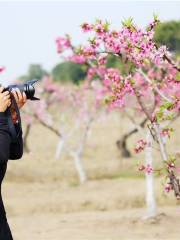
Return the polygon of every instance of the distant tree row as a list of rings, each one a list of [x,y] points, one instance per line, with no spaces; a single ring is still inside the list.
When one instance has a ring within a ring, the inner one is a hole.
[[[176,54],[180,54],[180,21],[168,21],[166,22],[161,23],[156,27],[155,36],[155,41],[160,45],[166,45],[169,49],[169,50],[178,53]]]

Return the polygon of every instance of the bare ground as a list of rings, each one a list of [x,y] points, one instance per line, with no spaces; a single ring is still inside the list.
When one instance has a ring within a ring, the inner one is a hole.
[[[156,217],[151,219],[145,219],[147,210],[143,207],[144,203],[143,179],[138,180],[130,179],[120,179],[118,180],[110,180],[92,181],[82,186],[68,186],[65,184],[56,182],[42,183],[14,183],[6,182],[3,187],[7,189],[4,192],[4,197],[6,201],[7,212],[9,221],[15,240],[93,240],[156,240],[180,240],[180,207],[171,195],[164,202],[160,195],[158,199],[160,206]],[[128,190],[127,186],[134,184],[139,187]],[[169,202],[169,206],[164,205]]]
[[[34,125],[28,141],[29,146],[31,150],[31,154],[25,154],[22,160],[9,162],[7,174],[3,187],[3,194],[7,211],[8,218],[15,240],[157,240],[180,240],[180,203],[176,201],[172,194],[164,195],[162,188],[162,183],[160,178],[156,178],[155,183],[156,198],[158,205],[158,213],[156,218],[147,220],[142,218],[146,216],[145,201],[145,182],[142,176],[140,176],[134,163],[137,158],[143,159],[144,155],[136,156],[132,159],[121,159],[115,144],[116,140],[132,126],[118,115],[106,116],[106,120],[94,124],[84,152],[83,161],[86,170],[90,181],[83,185],[78,185],[78,180],[72,159],[64,155],[60,160],[55,161],[54,157],[58,138],[41,126]],[[170,151],[174,152],[179,151],[179,139],[180,129],[178,123],[176,127],[177,131],[172,140],[170,147]],[[135,142],[139,137],[134,135],[127,144],[132,151]],[[157,154],[155,154],[155,163],[159,163],[161,160]]]
[[[172,240],[179,240],[180,232],[179,224],[180,220],[180,213],[171,208],[162,208],[160,212],[166,212],[167,215],[161,214],[154,219],[148,220],[141,220],[144,211],[143,209],[121,210],[117,211],[99,212],[95,211],[91,212],[82,212],[61,214],[55,213],[37,214],[22,216],[12,216],[9,221],[12,227],[15,239],[20,240],[31,240],[29,239],[38,240],[59,240],[63,239],[70,240],[129,240],[147,240],[163,239]]]

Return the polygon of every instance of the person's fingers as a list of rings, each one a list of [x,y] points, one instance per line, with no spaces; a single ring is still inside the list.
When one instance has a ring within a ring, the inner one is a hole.
[[[11,103],[11,100],[8,100],[7,102],[7,106],[10,107]]]
[[[4,102],[4,104],[9,105],[11,102],[11,100],[9,99],[5,99]]]
[[[24,91],[23,94],[23,102],[24,104],[27,100],[27,97]]]
[[[4,89],[5,88],[1,86],[0,89],[0,93],[2,93]]]
[[[10,101],[10,94],[7,90],[6,92],[3,92],[1,96],[2,102],[3,100],[6,105],[7,105],[7,102]]]
[[[12,93],[17,103],[19,100],[18,95],[15,89],[14,90],[13,88]]]
[[[16,92],[18,96],[19,102],[22,102],[23,100],[23,96],[20,90],[19,90],[17,87]]]
[[[4,96],[9,96],[7,95],[11,96],[10,95],[9,91],[6,91],[1,94]]]
[[[10,95],[5,95],[1,98],[5,101],[10,99]]]

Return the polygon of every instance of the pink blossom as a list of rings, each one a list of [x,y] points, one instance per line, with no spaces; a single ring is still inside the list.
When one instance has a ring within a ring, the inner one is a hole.
[[[88,32],[92,30],[93,28],[93,26],[87,23],[83,23],[81,26],[81,27],[83,31],[84,32]]]
[[[165,136],[170,137],[170,129],[168,128],[166,128],[162,130],[160,134],[162,135],[160,136],[167,137]]]
[[[169,193],[172,189],[172,185],[169,183],[167,183],[164,187],[164,191],[167,193]]]
[[[124,95],[127,94],[125,95],[130,94],[134,94],[134,89],[133,89],[131,84],[127,79],[124,84],[124,89],[123,87]]]
[[[176,167],[176,171],[179,175],[180,173],[180,166]]]
[[[139,166],[138,170],[140,171],[144,171],[146,167],[144,165],[140,165],[142,166]]]
[[[71,43],[69,37],[58,37],[56,40],[57,51],[58,53],[62,53],[64,50],[68,49],[71,45]]]
[[[89,68],[87,74],[87,78],[88,80],[92,80],[93,78],[97,73],[97,69],[92,67],[93,68]]]
[[[140,139],[137,143],[135,148],[135,152],[137,153],[141,153],[139,152],[143,151],[147,144],[147,142],[142,139]]]
[[[110,68],[108,70],[107,68],[107,73],[105,75],[105,81],[108,81],[109,80],[113,83],[119,83],[121,78],[120,75],[120,74],[118,69]]]
[[[147,166],[143,165],[139,166],[138,170],[139,168],[139,171],[143,171],[148,174],[151,174],[153,170],[150,164],[145,165]]]
[[[91,46],[84,46],[86,47],[82,48],[82,55],[88,59],[95,59],[96,54],[95,49]]]
[[[26,124],[30,125],[28,124],[32,124],[33,120],[33,117],[29,115],[25,114],[23,115],[23,119],[26,123]]]
[[[44,90],[51,93],[52,92],[56,91],[57,87],[55,83],[54,85],[54,82],[48,78],[47,78],[45,79],[44,80]]]
[[[90,67],[88,70],[87,74],[87,78],[88,80],[92,80],[95,75],[97,75],[97,77],[102,78],[100,79],[104,78],[104,76],[107,71],[107,70],[106,68],[102,66],[97,66],[99,67]]]
[[[173,162],[169,162],[167,165],[168,169],[171,170],[175,168],[175,163]]]
[[[107,61],[107,56],[105,55],[106,56],[102,55],[100,56],[99,56],[97,60],[99,65],[105,65]]]
[[[151,174],[153,170],[150,164],[147,164],[145,168],[145,172],[148,174]]]
[[[98,21],[98,22],[99,23],[95,24],[94,29],[98,36],[103,37],[101,36],[105,36],[103,35],[107,32],[106,31],[103,25],[102,21]]]
[[[158,19],[154,19],[153,21],[149,23],[148,27],[149,31],[152,31],[155,27],[155,25],[156,27],[159,22],[159,20]]]
[[[111,80],[109,78],[105,78],[103,81],[103,84],[107,87],[109,87],[111,84]]]
[[[4,66],[0,66],[0,73],[2,73],[5,69],[5,67]]]
[[[154,52],[154,57],[153,55],[154,60],[153,58],[155,64],[160,65],[163,61],[163,59],[164,55],[168,55],[167,49],[166,46],[162,46]]]
[[[117,109],[122,108],[125,106],[124,99],[123,98],[119,98],[115,100],[110,103],[110,108],[112,109],[119,108]]]
[[[83,64],[87,61],[86,60],[85,56],[76,54],[73,55],[67,58],[69,61],[79,64]]]

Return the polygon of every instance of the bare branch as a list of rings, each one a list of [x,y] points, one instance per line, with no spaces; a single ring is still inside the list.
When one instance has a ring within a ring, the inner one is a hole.
[[[147,75],[141,70],[143,69],[139,69],[135,71],[139,73],[140,73],[149,84],[151,84],[151,85],[156,92],[165,100],[172,103],[173,101],[171,98],[167,97],[159,90],[157,86],[153,85],[153,84],[151,80],[152,79],[149,79]]]

